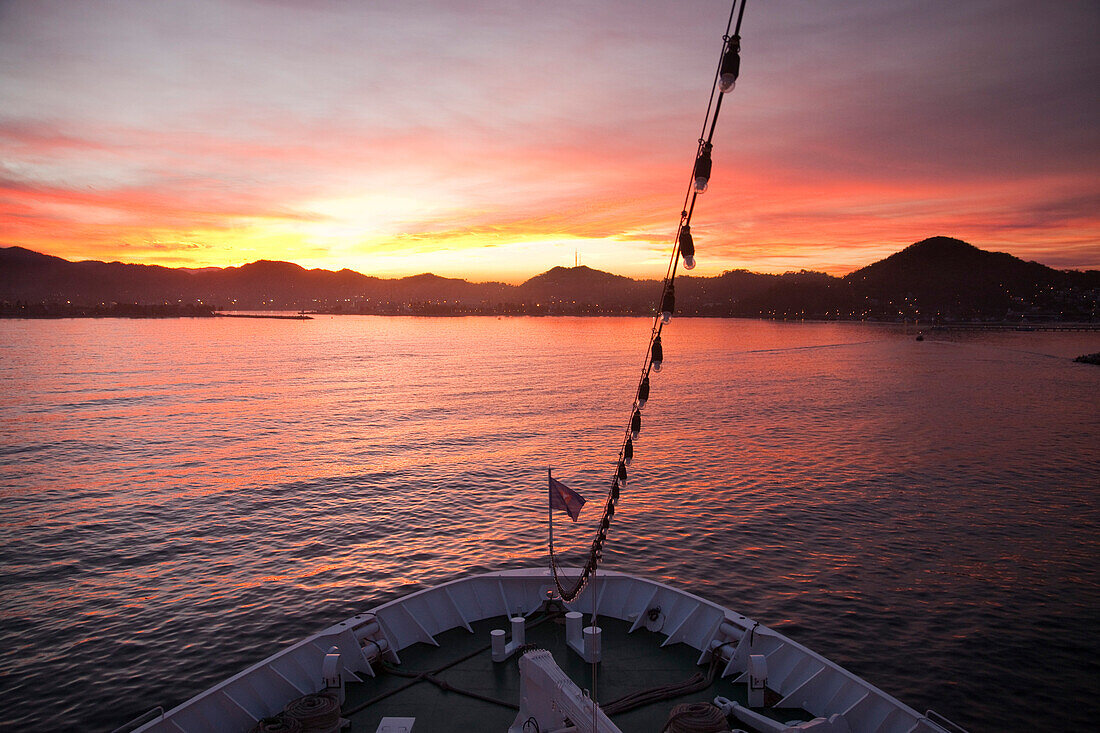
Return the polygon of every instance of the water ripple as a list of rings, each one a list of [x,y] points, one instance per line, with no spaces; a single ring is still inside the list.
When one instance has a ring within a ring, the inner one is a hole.
[[[599,505],[612,473],[649,323],[640,319],[345,318],[289,325],[279,322],[110,321],[0,322],[0,565],[5,589],[0,596],[0,728],[21,730],[110,729],[156,705],[172,705],[334,620],[460,574],[544,564],[546,467]],[[1098,371],[1065,358],[1099,349],[1081,334],[980,334],[916,343],[904,332],[879,326],[678,319],[665,333],[666,368],[658,374],[606,554],[608,566],[664,580],[754,616],[862,675],[914,707],[941,709],[971,730],[1088,729],[1100,715],[1099,461]],[[598,515],[587,509],[580,523],[562,523],[560,542],[566,556],[580,558]]]

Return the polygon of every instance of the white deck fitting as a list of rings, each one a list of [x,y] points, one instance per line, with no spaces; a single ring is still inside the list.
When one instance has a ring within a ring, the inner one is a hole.
[[[245,670],[135,730],[145,733],[199,733],[247,731],[258,719],[279,713],[290,700],[322,689],[322,663],[329,647],[339,647],[344,679],[353,680],[375,675],[370,663],[380,655],[397,664],[400,651],[418,642],[437,645],[436,636],[459,626],[471,631],[471,623],[490,618],[532,614],[550,597],[554,584],[548,568],[503,571],[462,578],[399,598],[323,630]],[[745,681],[749,653],[766,656],[769,687],[782,697],[781,705],[799,707],[820,718],[842,713],[853,733],[946,733],[944,729],[916,711],[821,656],[749,618],[681,590],[650,580],[612,571],[600,571],[597,603],[589,586],[567,609],[632,622],[631,632],[647,625],[649,610],[659,607],[663,618],[657,631],[666,636],[663,645],[683,643],[700,651],[700,663],[710,657],[712,646],[722,645],[722,656],[730,655],[721,675]]]
[[[578,733],[622,733],[587,694],[580,689],[558,666],[549,652],[545,650],[537,650],[526,653],[520,660],[521,680],[520,708],[515,721],[508,729],[508,733],[525,733],[532,718],[536,721],[535,729],[553,731],[574,731]],[[577,721],[573,726],[569,726],[569,721]]]

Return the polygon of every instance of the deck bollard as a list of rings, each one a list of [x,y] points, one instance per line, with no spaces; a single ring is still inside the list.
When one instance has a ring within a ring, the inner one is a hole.
[[[506,641],[506,632],[501,629],[490,630],[491,644],[491,657],[494,662],[502,662],[509,658],[517,649],[525,644],[525,626],[526,620],[522,615],[509,618],[512,636],[511,641]]]
[[[517,647],[525,644],[525,620],[522,616],[511,617],[512,642]]]
[[[600,661],[602,654],[602,629],[599,627],[588,626],[583,629],[584,657],[586,662]]]
[[[580,612],[572,611],[565,613],[567,640],[571,642],[574,641],[580,641],[581,635],[582,620],[583,616]]]
[[[584,661],[590,663],[602,661],[602,630],[598,627],[589,626],[582,629],[583,621],[583,613],[572,611],[566,614],[566,634],[568,646],[581,656]]]
[[[494,662],[499,662],[503,661],[507,658],[506,647],[506,632],[501,629],[494,629],[490,631],[491,641],[491,657]]]

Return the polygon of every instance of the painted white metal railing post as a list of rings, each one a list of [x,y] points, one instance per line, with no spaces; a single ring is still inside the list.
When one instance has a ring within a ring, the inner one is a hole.
[[[323,692],[335,695],[339,704],[343,705],[345,701],[345,686],[343,676],[341,672],[340,651],[337,646],[331,646],[324,658],[322,665],[322,676]]]
[[[765,706],[765,695],[768,679],[767,658],[763,655],[753,655],[749,656],[748,667],[748,706],[752,708],[760,708]]]

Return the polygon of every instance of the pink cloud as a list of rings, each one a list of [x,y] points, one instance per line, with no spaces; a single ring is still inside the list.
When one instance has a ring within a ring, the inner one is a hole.
[[[391,217],[389,250],[481,234],[501,243],[543,236],[623,242],[624,268],[640,269],[673,234],[726,13],[718,6],[639,5],[623,2],[561,6],[467,3],[386,4],[194,2],[74,7],[66,3],[10,3],[0,24],[1,115],[0,232],[11,243],[90,253],[175,230],[183,242],[193,229],[233,231],[247,221],[318,222],[334,219],[326,200],[420,199]],[[1100,54],[1092,37],[1100,12],[1087,2],[1045,7],[1013,0],[936,5],[855,1],[825,5],[778,0],[747,11],[742,80],[726,101],[715,141],[715,177],[695,216],[701,259],[709,267],[852,269],[928,235],[948,234],[1063,266],[1094,266],[1100,259],[1100,125],[1096,85]],[[317,245],[303,237],[296,252],[317,262]],[[372,232],[348,231],[345,255]]]

